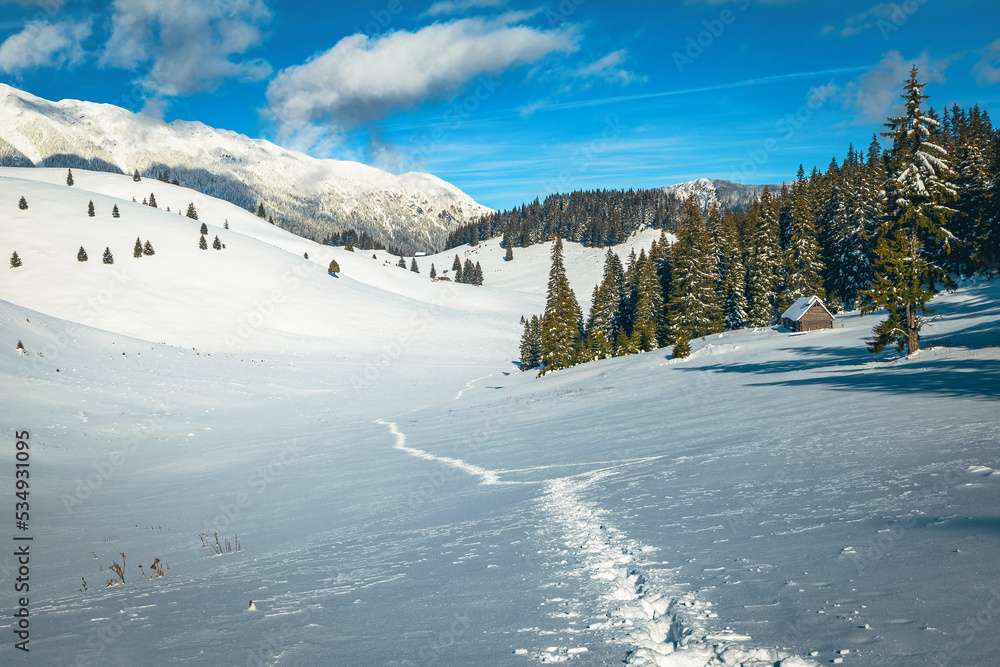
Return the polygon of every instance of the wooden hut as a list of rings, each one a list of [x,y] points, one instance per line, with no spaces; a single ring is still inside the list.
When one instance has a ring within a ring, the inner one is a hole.
[[[795,332],[801,332],[833,328],[835,319],[834,315],[827,309],[820,298],[816,296],[800,298],[782,314],[782,325]]]

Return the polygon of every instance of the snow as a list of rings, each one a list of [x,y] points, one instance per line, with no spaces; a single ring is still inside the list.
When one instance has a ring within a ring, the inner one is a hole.
[[[792,321],[797,321],[805,315],[814,304],[819,303],[821,307],[829,313],[818,296],[814,296],[800,297],[781,315],[781,319],[788,319]]]
[[[201,219],[227,244],[223,251],[197,249],[197,222],[131,202],[132,193],[154,188],[161,207],[185,208],[195,194],[179,187],[78,170],[74,188],[63,185],[64,170],[2,170],[0,176],[0,256],[17,250],[25,265],[0,272],[0,373],[9,453],[18,430],[31,434],[31,651],[38,664],[532,665],[536,663],[739,666],[992,664],[1000,644],[996,624],[1000,438],[1000,284],[975,282],[938,298],[920,355],[871,357],[863,345],[879,315],[842,314],[843,328],[792,339],[775,329],[747,330],[693,341],[691,358],[673,362],[667,350],[582,365],[538,378],[515,368],[521,316],[542,311],[550,246],[517,249],[509,264],[495,241],[419,259],[421,275],[395,267],[392,255],[323,247],[287,234],[224,202],[194,199]],[[566,269],[577,296],[587,297],[602,274],[603,251],[565,243]],[[483,264],[485,287],[430,282],[429,267],[448,268],[455,253]],[[239,540],[241,550],[213,556],[198,537],[205,532]],[[125,584],[107,588],[108,567],[126,554]],[[657,236],[647,230],[616,250],[625,257]],[[133,259],[134,237],[152,240],[157,255]],[[13,550],[0,559],[12,606]],[[155,557],[170,565],[158,579],[139,576]],[[14,498],[13,468],[0,475],[0,495]],[[339,279],[325,273],[331,257],[343,267]],[[111,246],[116,263],[100,264],[102,247]],[[8,613],[0,628],[12,638],[13,619]],[[92,259],[75,262],[81,243]],[[31,208],[16,210],[23,193]],[[85,215],[91,198],[99,215]]]

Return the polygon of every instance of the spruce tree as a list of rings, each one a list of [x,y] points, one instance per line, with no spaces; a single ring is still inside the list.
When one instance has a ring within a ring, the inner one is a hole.
[[[690,356],[691,352],[690,344],[687,338],[681,338],[676,342],[672,352],[672,359],[684,359]]]
[[[24,196],[21,196],[19,202],[18,206],[19,210],[27,210],[28,208],[28,204]]]
[[[623,305],[623,270],[619,257],[609,248],[605,257],[604,274],[601,282],[595,288],[587,321],[586,334],[589,359],[600,359],[613,354],[622,316],[621,310]]]
[[[207,225],[203,222],[200,227],[200,233],[203,234],[207,234],[208,230]]]
[[[947,252],[953,235],[943,226],[955,213],[950,206],[956,195],[956,188],[947,180],[952,174],[945,149],[931,141],[933,130],[939,122],[922,111],[924,85],[917,80],[918,69],[914,67],[905,86],[906,115],[888,119],[883,136],[894,139],[890,155],[888,187],[894,207],[888,219],[876,232],[875,282],[862,295],[862,310],[867,313],[882,309],[888,310],[888,318],[873,329],[874,340],[868,345],[871,352],[878,353],[894,342],[898,350],[913,354],[919,350],[919,333],[927,315],[934,312],[925,305],[937,292],[935,280],[948,280],[942,268],[927,251],[928,243],[936,243]]]
[[[134,247],[133,252],[133,256],[136,258],[141,258],[143,255],[143,248],[142,244],[141,239],[137,237]]]
[[[263,219],[267,217],[267,215],[264,204],[261,200],[257,209],[256,214],[258,217]]]
[[[216,234],[212,245],[213,249],[217,250],[221,250],[223,247],[220,240]],[[308,259],[308,253],[305,254],[305,259]]]
[[[542,369],[541,374],[569,367],[576,363],[581,350],[581,325],[582,315],[579,305],[567,279],[564,266],[562,240],[557,236],[552,251],[545,312],[542,321]]]
[[[416,273],[420,273],[418,265],[416,261],[416,260],[415,256],[411,261],[410,266],[410,271]]]
[[[206,250],[208,246],[204,235],[203,233],[200,237],[199,244],[199,248],[203,250]]]
[[[81,246],[78,252],[77,257],[78,262],[84,262],[88,261],[88,256],[83,246]]]
[[[399,256],[399,259],[397,263],[397,267],[405,269],[407,268],[406,262],[402,256]]]
[[[524,327],[520,343],[520,353],[519,366],[522,371],[536,368],[540,365],[542,358],[541,320],[537,315],[533,315],[531,319],[527,320],[522,316],[522,322]]]
[[[817,241],[813,215],[805,198],[805,193],[802,188],[797,186],[792,192],[792,202],[788,245],[784,252],[785,260],[784,280],[778,303],[778,311],[782,312],[801,297],[817,295],[821,297],[825,295],[822,276],[825,267],[820,257],[821,250]]]
[[[456,253],[452,266],[452,270],[454,274],[454,281],[458,283],[462,282],[462,264],[458,255]]]
[[[229,227],[228,219],[227,218],[224,222],[224,229],[227,230],[231,227]]]
[[[335,259],[331,259],[328,269],[328,274],[335,275],[339,274],[340,270],[339,264],[337,263]]]
[[[120,212],[117,206],[117,204],[115,204],[112,210],[112,214],[113,218],[120,218]]]
[[[114,263],[114,259],[109,247],[106,248],[103,254],[102,262],[109,265]]]
[[[435,280],[437,276],[436,270],[434,264],[432,263],[429,275],[431,280]]]
[[[669,314],[671,340],[678,341],[722,331],[724,327],[722,303],[719,295],[717,259],[711,236],[702,218],[692,194],[685,203],[676,243],[673,249],[674,274],[668,308]]]
[[[88,204],[88,216],[90,217],[94,217],[95,215],[95,207],[93,201],[91,200]]]
[[[462,267],[462,282],[466,284],[475,285],[475,268],[470,259],[467,258]]]
[[[10,268],[18,268],[22,266],[22,262],[17,252],[14,251],[10,259]]]
[[[74,180],[71,169],[69,169],[67,174],[66,183],[69,187],[74,185]]]
[[[663,296],[655,268],[643,249],[640,253],[636,266],[635,299],[635,305],[632,322],[632,338],[637,349],[641,352],[652,351],[658,347],[657,333],[659,320],[663,307]]]
[[[748,325],[756,327],[769,327],[775,322],[775,306],[782,262],[778,237],[778,223],[773,198],[766,187],[761,198],[751,209],[749,223],[752,228],[751,237],[751,245],[748,250],[747,271]]]
[[[187,217],[194,220],[198,220],[198,215],[193,202],[189,204],[187,209],[186,216]]]
[[[513,249],[513,245],[506,245],[505,260],[506,262],[510,262],[514,260]]]
[[[473,284],[481,287],[484,283],[484,276],[482,268],[479,262],[477,261],[474,268],[474,272],[475,280]]]
[[[721,291],[723,302],[723,318],[726,330],[734,330],[742,328],[747,320],[746,279],[746,272],[739,240],[739,235],[733,218],[729,217],[725,222],[720,243],[721,252],[723,257],[722,268],[722,280]]]
[[[308,252],[304,252],[304,259],[308,260],[309,259]],[[217,235],[216,238],[218,238]]]
[[[139,182],[141,181],[141,177],[138,169],[135,169],[133,176],[133,181],[135,182]]]
[[[153,256],[155,253],[154,249],[150,241],[148,239],[144,245],[143,250],[143,254],[147,256]]]
[[[158,208],[154,193],[151,193],[148,200],[148,204],[149,206],[154,208]]]

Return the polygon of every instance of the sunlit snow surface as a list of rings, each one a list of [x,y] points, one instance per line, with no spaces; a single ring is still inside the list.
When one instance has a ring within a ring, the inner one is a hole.
[[[31,662],[64,665],[523,665],[561,661],[582,665],[916,665],[991,665],[999,648],[1000,448],[1000,284],[974,283],[936,300],[939,317],[925,328],[925,350],[911,359],[868,355],[863,342],[877,318],[846,314],[839,329],[792,336],[777,330],[743,331],[693,342],[693,357],[677,363],[664,351],[581,366],[538,379],[515,368],[521,317],[543,309],[548,246],[518,249],[508,265],[496,241],[419,260],[421,275],[395,267],[393,256],[326,248],[288,235],[227,204],[203,200],[198,224],[175,213],[191,199],[189,191],[143,180],[167,213],[132,203],[132,179],[77,171],[73,189],[57,183],[54,171],[0,170],[0,256],[17,250],[25,265],[0,272],[0,366],[6,463],[0,493],[13,505],[13,433],[31,432]],[[600,276],[603,250],[566,246],[570,282],[584,303]],[[483,264],[486,287],[429,282],[428,270],[450,268],[455,253]],[[13,664],[13,549],[2,554],[3,664]],[[238,536],[241,552],[213,556],[198,535],[217,531],[222,542]],[[197,249],[201,221],[227,245],[223,251]],[[106,588],[110,565],[125,553],[125,584]],[[157,255],[135,259],[130,253],[136,236],[153,243]],[[646,247],[658,233],[647,232],[617,250]],[[154,557],[169,565],[161,578],[148,579]],[[339,278],[325,273],[331,257],[342,266]],[[113,267],[99,261],[105,245],[115,254]],[[80,244],[91,259],[76,263]],[[92,198],[100,214],[85,215]]]

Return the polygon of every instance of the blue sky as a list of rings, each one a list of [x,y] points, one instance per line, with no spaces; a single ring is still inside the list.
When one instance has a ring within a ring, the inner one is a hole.
[[[504,209],[552,192],[577,189],[658,187],[705,176],[764,184],[792,179],[800,162],[810,169],[843,157],[850,143],[865,148],[896,100],[911,65],[918,65],[934,106],[979,104],[994,113],[1000,105],[1000,8],[994,0],[909,0],[902,2],[783,0],[682,0],[661,2],[578,0],[389,0],[318,2],[279,0],[0,0],[0,81],[48,99],[74,98],[114,104],[172,119],[197,120],[324,157],[358,160],[393,171],[424,170],[449,180],[486,205]]]

